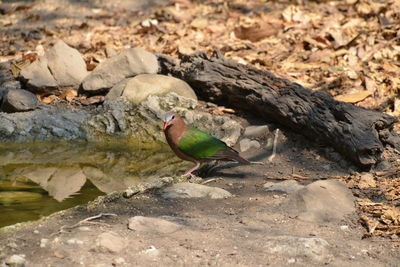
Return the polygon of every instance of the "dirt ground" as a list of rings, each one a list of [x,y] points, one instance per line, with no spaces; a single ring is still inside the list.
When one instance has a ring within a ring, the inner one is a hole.
[[[398,266],[399,258],[399,243],[392,239],[374,238],[361,239],[366,229],[360,224],[358,215],[354,214],[339,223],[309,223],[289,215],[280,204],[288,195],[277,192],[267,192],[263,186],[267,182],[276,182],[286,179],[299,179],[300,183],[307,184],[315,180],[348,175],[356,169],[330,149],[314,144],[300,136],[281,129],[278,141],[277,153],[272,162],[267,161],[272,151],[262,139],[262,148],[241,153],[244,157],[264,162],[265,165],[242,166],[232,163],[221,163],[204,178],[208,186],[215,186],[225,189],[233,194],[233,198],[221,199],[196,198],[186,199],[165,199],[155,190],[126,199],[120,196],[109,196],[87,205],[60,212],[42,220],[7,228],[0,233],[0,262],[15,254],[25,254],[26,266],[203,266],[290,266]],[[128,227],[128,219],[134,216],[142,216],[159,218],[180,224],[183,228],[171,233],[159,233],[156,229],[145,232],[131,231]],[[97,248],[96,244],[99,234],[113,232],[118,238],[109,242],[118,247],[118,243],[123,243],[124,247],[113,252]],[[305,250],[298,244],[310,238],[316,242],[316,247],[305,245]],[[77,223],[85,219],[102,213],[113,214],[86,222]],[[328,242],[323,246],[317,246],[320,238]]]

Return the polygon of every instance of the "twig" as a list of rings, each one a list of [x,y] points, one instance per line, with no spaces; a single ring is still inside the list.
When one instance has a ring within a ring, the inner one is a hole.
[[[215,182],[219,180],[222,180],[222,178],[213,178],[209,179],[201,183],[203,185],[207,184],[211,182]]]
[[[274,158],[276,154],[276,148],[278,137],[279,131],[279,127],[277,130],[276,128],[275,134],[273,146],[273,151],[271,155],[268,159],[269,163],[270,161],[271,163]]]
[[[101,224],[97,222],[90,222],[93,220],[98,219],[104,216],[117,216],[116,214],[110,213],[100,213],[100,214],[86,218],[82,220],[71,226],[69,226],[65,225],[60,228],[60,230],[50,235],[52,236],[61,233],[65,230],[68,229],[72,229],[86,223]]]

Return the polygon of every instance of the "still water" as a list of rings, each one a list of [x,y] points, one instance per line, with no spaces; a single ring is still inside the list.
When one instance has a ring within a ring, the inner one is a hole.
[[[135,140],[123,139],[116,139],[108,142],[96,143],[62,142],[58,143],[43,142],[12,144],[0,144],[0,227],[13,224],[19,222],[38,219],[49,214],[78,205],[86,203],[100,195],[114,191],[124,189],[150,177],[169,176],[188,167],[173,155],[168,146],[160,143],[139,143]]]

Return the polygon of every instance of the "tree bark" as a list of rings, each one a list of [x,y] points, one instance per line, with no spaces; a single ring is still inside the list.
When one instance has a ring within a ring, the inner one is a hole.
[[[183,57],[180,62],[160,54],[158,56],[162,73],[171,75],[186,81],[196,92],[201,97],[207,100],[247,111],[268,121],[274,121],[314,140],[330,145],[361,167],[369,168],[380,161],[384,146],[388,144],[400,150],[400,137],[393,131],[393,126],[397,119],[392,116],[379,112],[355,106],[348,103],[337,101],[324,92],[310,90],[288,80],[276,77],[270,72],[241,64],[226,59],[217,52],[209,58],[205,53],[199,53]]]

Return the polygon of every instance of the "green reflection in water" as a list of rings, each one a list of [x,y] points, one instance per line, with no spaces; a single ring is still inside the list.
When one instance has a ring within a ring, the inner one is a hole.
[[[86,203],[102,194],[124,189],[150,177],[156,177],[169,176],[184,170],[188,165],[176,158],[165,144],[157,143],[140,143],[136,140],[118,138],[100,143],[58,142],[43,142],[11,144],[0,144],[0,227],[24,221],[37,219],[63,209]]]

